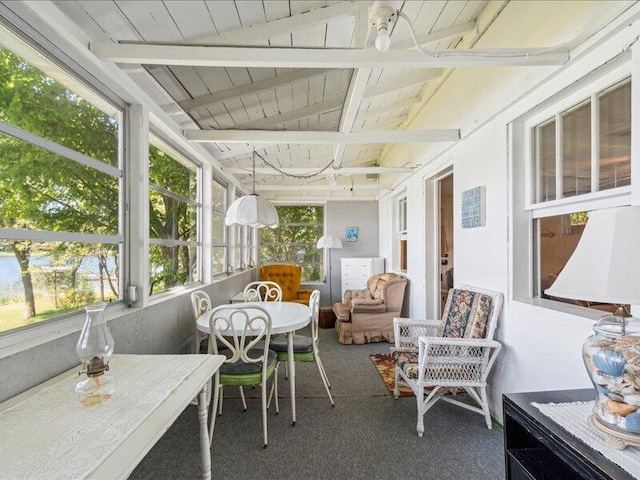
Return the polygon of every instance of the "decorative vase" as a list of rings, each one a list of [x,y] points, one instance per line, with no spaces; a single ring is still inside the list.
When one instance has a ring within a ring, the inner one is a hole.
[[[88,377],[76,385],[75,391],[83,405],[88,406],[97,405],[109,399],[115,390],[116,384],[115,379],[110,375],[104,373],[109,370],[109,362],[114,350],[114,341],[108,328],[104,314],[106,303],[101,302],[85,306],[86,319],[79,339],[76,346],[76,351],[83,364],[83,368],[79,374],[86,373]]]
[[[630,317],[605,316],[593,326],[595,334],[586,339],[583,346],[583,357],[586,367],[597,393],[596,402],[593,411],[595,426],[616,437],[616,431],[623,435],[632,434],[637,435],[640,441],[640,320]]]

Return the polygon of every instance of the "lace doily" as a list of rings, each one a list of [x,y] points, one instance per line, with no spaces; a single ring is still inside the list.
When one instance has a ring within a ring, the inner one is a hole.
[[[116,391],[108,401],[96,406],[83,408],[74,391],[75,385],[82,377],[73,376],[43,389],[35,395],[0,413],[0,430],[2,434],[2,447],[0,451],[0,477],[15,479],[66,479],[85,478],[135,430],[149,414],[157,408],[207,357],[200,355],[164,355],[160,356],[130,355],[115,355],[110,364],[110,374],[117,380]]]
[[[605,456],[609,460],[618,465],[636,478],[640,478],[640,448],[629,447],[624,450],[617,450],[607,446],[606,441],[602,434],[587,422],[592,413],[595,401],[582,402],[554,403],[541,404],[533,402],[530,404],[535,407],[574,436]]]

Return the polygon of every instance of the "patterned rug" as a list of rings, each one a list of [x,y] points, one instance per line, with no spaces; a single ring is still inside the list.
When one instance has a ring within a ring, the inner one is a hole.
[[[393,395],[394,387],[395,366],[389,354],[371,354],[370,357],[375,366],[387,387],[391,395]],[[401,382],[399,390],[401,397],[413,396],[413,391],[403,383]]]

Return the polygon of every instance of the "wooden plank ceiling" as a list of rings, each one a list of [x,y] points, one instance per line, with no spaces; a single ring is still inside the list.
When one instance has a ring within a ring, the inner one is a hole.
[[[368,68],[266,68],[143,64],[136,73],[152,77],[171,100],[161,106],[186,130],[198,129],[259,131],[312,131],[352,133],[379,130],[402,130],[411,110],[422,104],[422,94],[427,84],[442,76],[442,69]],[[112,43],[245,46],[325,49],[374,48],[375,29],[370,27],[369,16],[373,2],[282,0],[192,1],[116,1],[68,0],[55,3],[96,43]],[[246,168],[250,167],[253,147],[267,160],[268,166],[258,161],[258,167],[321,169],[333,161],[355,174],[316,175],[306,179],[288,177],[271,169],[257,176],[258,187],[269,197],[290,196],[375,198],[378,191],[390,185],[379,185],[374,170],[356,170],[352,168],[382,165],[385,145],[376,143],[358,144],[293,144],[284,137],[282,143],[205,143],[206,147],[223,166],[230,168],[241,182],[250,185],[251,179]],[[435,41],[425,44],[431,49],[455,49],[463,35],[474,28],[474,22],[486,6],[486,1],[430,0],[391,2],[411,19],[418,37],[430,34]],[[399,20],[392,31],[392,49],[408,49],[413,45],[407,23]]]

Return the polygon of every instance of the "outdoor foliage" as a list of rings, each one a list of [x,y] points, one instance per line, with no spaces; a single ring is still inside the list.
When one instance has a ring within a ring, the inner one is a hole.
[[[280,225],[277,229],[261,228],[260,256],[262,264],[273,263],[291,263],[302,264],[303,270],[303,281],[319,281],[323,279],[322,267],[322,250],[316,248],[316,243],[323,234],[323,220],[324,210],[322,206],[303,205],[305,206],[276,206],[279,217]]]

